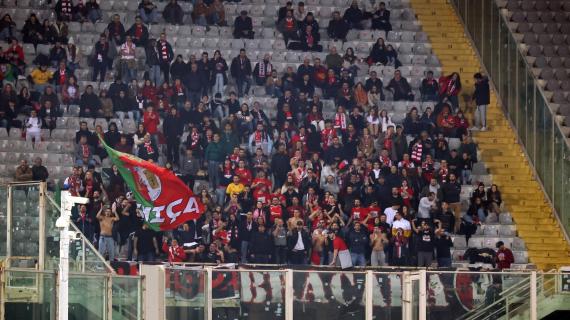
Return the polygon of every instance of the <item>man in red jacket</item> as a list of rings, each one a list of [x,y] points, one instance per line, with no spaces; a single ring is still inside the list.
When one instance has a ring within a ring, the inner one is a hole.
[[[171,244],[172,245],[168,246],[166,238],[163,244],[162,249],[163,251],[168,253],[168,261],[171,263],[180,262],[184,262],[186,258],[186,254],[182,246],[179,246],[178,241],[177,239],[173,239],[171,240]]]
[[[510,268],[512,263],[514,263],[514,258],[513,254],[511,250],[505,247],[504,242],[500,241],[498,242],[497,242],[496,246],[498,250],[496,255],[497,259],[497,268],[501,270],[504,269],[508,269]]]

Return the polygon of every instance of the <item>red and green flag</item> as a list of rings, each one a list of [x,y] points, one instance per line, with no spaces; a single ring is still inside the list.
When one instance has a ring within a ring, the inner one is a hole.
[[[198,197],[195,197],[193,193],[184,182],[177,177],[172,171],[136,157],[132,155],[117,151],[110,147],[99,137],[112,162],[117,166],[121,175],[131,190],[137,203],[137,207],[142,213],[147,224],[155,231],[176,229],[180,225],[189,220],[197,219],[204,212],[203,207]]]

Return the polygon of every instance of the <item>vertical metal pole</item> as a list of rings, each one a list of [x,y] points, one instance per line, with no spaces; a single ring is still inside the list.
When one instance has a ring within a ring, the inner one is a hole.
[[[204,319],[207,320],[212,320],[213,307],[212,294],[212,267],[207,266],[209,267],[205,267],[206,274],[205,275],[205,283],[204,298],[205,296]]]
[[[39,185],[39,229],[38,227],[39,233],[39,251],[38,256],[39,270],[45,270],[45,259],[46,235],[45,231],[46,221],[46,205],[47,201],[46,197],[47,191],[47,186],[46,182],[41,182]]]
[[[137,320],[141,320],[144,319],[144,313],[143,309],[144,301],[144,295],[145,285],[144,287],[145,276],[140,276],[138,280],[137,281]]]
[[[105,282],[107,287],[106,288],[105,303],[105,307],[106,307],[104,320],[110,319],[114,318],[112,317],[113,307],[113,292],[112,288],[113,286],[112,281],[113,281],[111,273],[104,276],[106,280]]]
[[[1,266],[0,269],[0,319],[5,319],[4,315],[5,311],[5,303],[6,299],[4,290],[5,284],[5,273]]]
[[[402,319],[407,320],[411,319],[412,314],[411,313],[411,293],[410,272],[408,271],[404,271],[402,277]]]
[[[537,274],[536,270],[531,272],[530,285],[530,320],[537,320]]]
[[[81,242],[82,240],[82,263],[81,268],[82,272],[85,272],[86,258],[86,248],[85,237],[82,237]]]
[[[420,270],[419,279],[419,291],[420,289],[419,296],[419,320],[426,320],[427,318],[427,275],[426,270]]]
[[[59,284],[58,307],[58,320],[68,320],[68,297],[69,275],[69,244],[70,240],[69,235],[69,224],[67,223],[62,227],[60,227],[60,249],[59,253],[60,257],[59,262],[59,271],[58,276]],[[62,197],[61,202],[60,214],[63,219],[67,214],[71,215],[70,210],[71,205],[67,206],[69,199],[69,191],[63,191],[61,197]]]
[[[365,319],[368,320],[372,320],[373,318],[373,297],[374,279],[374,275],[372,270],[368,270],[367,272],[366,270],[365,283]]]
[[[6,252],[5,269],[9,269],[12,255],[12,226],[13,220],[12,213],[13,215],[12,206],[12,186],[8,184],[7,203],[7,208],[6,231]]]
[[[293,308],[294,303],[293,280],[293,270],[291,269],[287,269],[285,274],[285,320],[293,320]]]

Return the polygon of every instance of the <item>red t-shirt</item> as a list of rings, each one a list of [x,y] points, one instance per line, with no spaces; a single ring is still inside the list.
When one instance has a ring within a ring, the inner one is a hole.
[[[368,208],[360,207],[353,207],[351,213],[353,220],[356,220],[361,221],[365,219],[368,213]]]
[[[337,235],[333,241],[333,246],[334,250],[342,251],[347,250],[348,250],[348,248],[345,242],[342,238]]]
[[[283,210],[282,206],[279,205],[275,206],[271,205],[269,208],[270,216],[270,222],[273,224],[275,220],[275,218],[282,218],[283,216]]]
[[[151,134],[156,134],[158,130],[159,120],[160,122],[158,113],[154,112],[150,112],[152,113],[145,112],[143,116],[143,120],[144,126],[147,132]]]
[[[245,168],[236,168],[234,171],[236,175],[240,177],[240,182],[245,185],[249,185],[251,184],[252,176],[251,172],[249,169]]]

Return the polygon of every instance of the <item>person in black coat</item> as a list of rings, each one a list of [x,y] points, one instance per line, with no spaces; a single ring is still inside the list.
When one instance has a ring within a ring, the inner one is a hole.
[[[134,44],[138,47],[145,47],[149,38],[149,33],[148,28],[144,25],[140,16],[136,16],[135,22],[131,27],[126,33],[126,35],[131,36],[132,39]]]
[[[357,0],[353,0],[350,7],[345,11],[344,15],[344,19],[348,24],[351,29],[356,29],[360,30],[363,29],[362,24],[362,22],[364,18],[364,14],[362,10],[358,7],[358,2]]]
[[[169,82],[170,70],[170,65],[174,57],[174,53],[171,45],[166,39],[166,34],[161,32],[159,42],[158,40],[156,44],[158,55],[160,68],[163,74],[164,82]],[[159,84],[154,84],[157,85]]]
[[[287,240],[287,244],[289,251],[289,262],[294,265],[302,265],[307,263],[308,253],[311,246],[311,238],[308,232],[304,229],[303,222],[299,220],[296,225],[296,228],[288,232]]]
[[[384,30],[387,38],[388,32],[392,30],[392,27],[390,21],[390,11],[385,9],[385,4],[384,2],[380,2],[378,9],[373,15],[372,20],[372,29],[377,30]]]
[[[478,123],[481,130],[486,130],[486,116],[488,104],[490,103],[490,94],[489,83],[488,78],[479,73],[474,74],[475,84],[475,90],[473,95],[473,99],[476,105],[476,110],[475,119]]]
[[[304,51],[313,51],[320,52],[324,49],[323,48],[318,42],[320,41],[320,35],[317,33],[315,34],[312,29],[312,25],[307,25],[304,31],[304,32],[301,33],[300,37],[301,49]]]
[[[113,41],[117,46],[122,44],[125,40],[125,36],[126,34],[125,29],[122,23],[121,24],[121,19],[119,15],[117,14],[116,13],[113,17],[112,21],[108,24],[107,29],[109,32],[109,41]]]
[[[327,30],[329,37],[335,41],[339,40],[346,41],[346,37],[350,29],[348,24],[341,16],[339,11],[335,11],[333,15],[333,19],[329,23]]]
[[[387,63],[387,53],[385,43],[383,38],[378,38],[376,42],[373,46],[369,55],[367,59],[368,64],[370,65],[378,63],[380,63],[384,65]]]
[[[165,7],[163,11],[163,17],[166,22],[172,24],[182,25],[183,23],[184,12],[180,5],[177,2],[177,0],[170,0],[170,1]]]
[[[315,20],[313,12],[309,12],[305,18],[300,24],[300,28],[301,32],[303,32],[308,28],[306,27],[311,26],[313,35],[319,35],[319,30],[320,28],[318,22]]]
[[[189,71],[184,75],[184,79],[183,83],[187,90],[188,98],[192,103],[193,106],[197,107],[199,102],[202,97],[202,92],[204,88],[208,86],[208,80],[205,75],[203,71],[199,70],[197,63],[193,63],[189,62],[190,66]]]
[[[413,101],[414,97],[409,84],[406,78],[402,77],[400,71],[396,70],[394,73],[394,78],[391,80],[386,88],[392,91],[393,95],[393,100],[396,101],[403,101],[401,100]]]
[[[247,11],[243,10],[240,14],[240,16],[235,18],[234,25],[234,30],[233,34],[234,38],[239,39],[243,38],[250,39],[254,38],[253,26],[251,17],[249,17]]]
[[[98,95],[93,92],[93,85],[88,85],[85,91],[82,95],[79,104],[80,110],[79,117],[86,117],[95,118],[99,116],[103,116],[101,108],[101,101],[98,96]]]
[[[249,59],[246,55],[245,49],[241,49],[239,55],[233,59],[230,68],[231,75],[235,78],[237,86],[238,92],[238,97],[242,97],[243,95],[247,95],[251,86],[252,81],[251,77],[252,73],[252,68],[251,63]]]
[[[167,146],[167,161],[173,164],[177,164],[179,159],[179,151],[180,139],[182,135],[183,131],[183,125],[179,116],[178,116],[176,107],[171,107],[169,114],[165,117],[163,125],[163,131]]]
[[[273,156],[271,160],[271,170],[273,174],[275,182],[274,185],[276,189],[281,188],[286,181],[288,172],[291,170],[290,163],[290,158],[287,154],[286,147],[284,144],[279,144],[277,147],[277,152]]]
[[[110,47],[105,35],[101,35],[99,40],[94,46],[93,51],[91,57],[91,64],[93,68],[92,81],[95,82],[100,75],[99,82],[104,82],[107,70],[113,62],[108,60]]]
[[[274,251],[274,243],[271,234],[266,232],[266,228],[264,224],[259,224],[257,232],[255,232],[251,235],[250,248],[252,258],[254,263],[264,264],[268,264],[271,260],[271,256]]]

